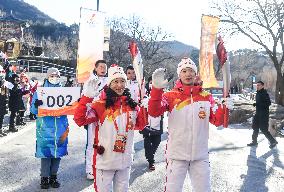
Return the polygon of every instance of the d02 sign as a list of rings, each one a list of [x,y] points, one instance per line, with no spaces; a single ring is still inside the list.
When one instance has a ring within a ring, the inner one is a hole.
[[[78,103],[78,99],[80,98],[80,87],[40,87],[37,89],[38,99],[43,101],[43,105],[39,106],[38,115],[39,116],[54,116],[69,115],[73,115],[76,107]]]

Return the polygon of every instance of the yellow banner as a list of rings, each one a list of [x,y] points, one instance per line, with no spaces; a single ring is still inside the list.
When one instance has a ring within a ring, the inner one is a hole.
[[[213,61],[213,52],[215,52],[215,42],[218,29],[219,19],[218,17],[203,15],[201,21],[201,37],[200,52],[199,61],[200,77],[203,82],[203,87],[205,88],[218,87],[218,83],[216,79],[214,70]]]
[[[103,13],[88,9],[82,8],[81,9],[80,25],[79,38],[78,52],[77,67],[77,78],[79,83],[84,83],[89,77],[94,68],[94,64],[98,59],[103,59],[104,41],[105,25],[104,27],[105,18]]]

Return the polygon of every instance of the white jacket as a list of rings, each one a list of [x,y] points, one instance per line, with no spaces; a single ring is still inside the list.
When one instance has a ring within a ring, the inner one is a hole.
[[[98,154],[96,148],[94,151],[93,165],[98,169],[109,170],[118,170],[123,169],[130,166],[132,162],[134,150],[133,144],[134,130],[142,130],[145,126],[143,110],[138,107],[134,110],[127,105],[125,96],[121,96],[120,99],[115,102],[114,106],[106,109],[105,106],[105,100],[101,99],[91,104],[91,108],[95,111],[95,116],[86,116],[87,109],[86,105],[92,101],[92,99],[85,96],[83,96],[80,100],[77,108],[74,115],[74,119],[76,123],[80,126],[96,122],[97,126],[95,131],[98,136],[95,143],[99,146],[103,146],[105,150],[103,154]],[[118,152],[113,151],[116,139],[117,134],[127,135],[126,147],[124,153]],[[129,120],[131,127],[126,134],[127,116],[130,118]],[[119,129],[117,130],[115,125],[115,120]]]
[[[217,126],[223,123],[223,110],[221,107],[217,109],[216,113],[214,114],[211,108],[210,100],[211,94],[202,90],[201,87],[193,86],[191,87],[181,85],[164,94],[162,89],[153,88],[151,92],[151,97],[149,101],[149,115],[156,117],[162,115],[165,111],[169,111],[168,124],[168,131],[167,158],[178,160],[184,160],[189,161],[207,159],[208,157],[208,148],[209,126],[209,121]]]

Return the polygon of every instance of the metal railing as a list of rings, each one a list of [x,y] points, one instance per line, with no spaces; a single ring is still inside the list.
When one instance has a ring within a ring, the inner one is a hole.
[[[21,63],[20,61],[19,63],[22,68],[26,68],[26,72],[33,72],[42,73],[46,73],[48,68],[54,67],[58,69],[60,72],[62,76],[75,76],[76,72],[76,70],[75,68],[66,66],[53,63],[51,63],[44,61],[33,60],[25,59],[21,59]]]

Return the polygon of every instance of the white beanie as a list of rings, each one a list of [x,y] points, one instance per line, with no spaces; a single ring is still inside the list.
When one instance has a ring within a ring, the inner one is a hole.
[[[190,58],[184,57],[178,65],[177,72],[178,76],[179,76],[181,71],[186,68],[190,68],[194,70],[197,75],[197,68],[195,64]]]
[[[56,68],[49,68],[47,71],[47,77],[49,77],[51,75],[58,75],[60,78],[60,73],[58,69]]]
[[[117,64],[112,64],[108,70],[108,74],[107,83],[108,87],[110,85],[111,81],[117,78],[123,78],[123,79],[127,80],[127,77],[123,70],[123,68],[118,66]]]

